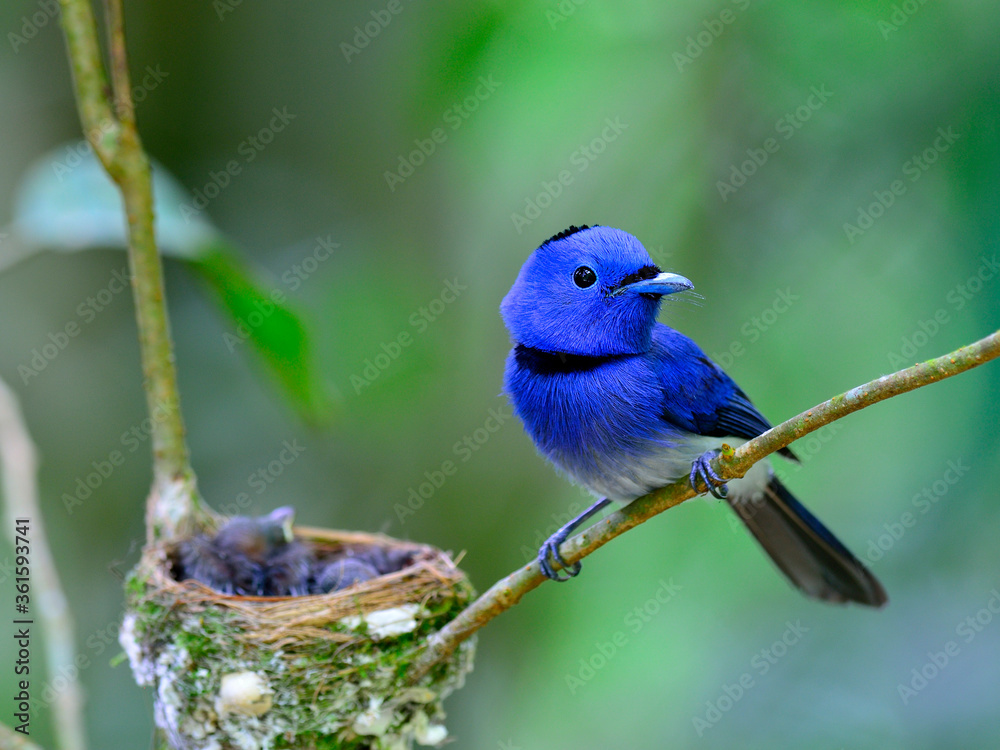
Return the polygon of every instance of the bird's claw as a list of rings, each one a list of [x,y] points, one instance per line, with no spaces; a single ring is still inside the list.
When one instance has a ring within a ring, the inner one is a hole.
[[[560,546],[568,536],[568,533],[564,533],[560,530],[551,536],[539,549],[538,560],[542,574],[551,580],[561,582],[567,581],[579,574],[582,567],[581,562],[576,562],[571,565],[566,563],[559,551]],[[561,567],[561,571],[554,569],[552,565],[553,561]]]
[[[697,458],[693,463],[689,479],[690,485],[695,492],[699,492],[698,483],[699,478],[705,486],[706,490],[718,499],[725,499],[728,493],[728,489],[725,481],[721,479],[711,466],[711,461],[721,454],[718,449],[707,451]]]

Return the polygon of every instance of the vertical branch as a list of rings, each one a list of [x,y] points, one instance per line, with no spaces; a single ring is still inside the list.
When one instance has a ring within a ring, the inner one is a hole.
[[[112,84],[115,105],[114,110],[119,120],[127,125],[135,126],[134,108],[131,96],[130,78],[128,70],[124,31],[124,12],[121,0],[105,0],[105,8],[109,33]]]
[[[108,86],[101,58],[95,21],[91,5],[85,0],[60,0],[61,10],[61,20],[66,40],[76,96],[77,105],[85,135],[103,164],[110,174],[114,165],[120,128],[106,96]]]
[[[88,0],[61,0],[63,27],[67,42],[79,110],[86,135],[123,196],[128,228],[128,251],[139,334],[147,405],[153,425],[154,482],[147,509],[147,531],[149,540],[171,538],[179,534],[203,511],[197,497],[187,449],[162,280],[162,267],[155,240],[151,170],[136,128],[129,84],[121,0],[107,0],[111,66],[115,105],[113,111],[99,49],[95,18]]]
[[[25,425],[16,397],[6,384],[0,381],[0,469],[5,504],[4,529],[14,543],[15,519],[28,519],[30,531],[30,576],[29,613],[36,613],[44,632],[47,668],[51,684],[55,684],[56,678],[75,670],[74,623],[56,569],[48,543],[38,500],[36,450]],[[58,747],[62,750],[85,750],[85,729],[82,711],[83,701],[78,681],[68,680],[64,689],[56,691],[52,714],[56,730]],[[0,746],[7,747],[1,740]]]

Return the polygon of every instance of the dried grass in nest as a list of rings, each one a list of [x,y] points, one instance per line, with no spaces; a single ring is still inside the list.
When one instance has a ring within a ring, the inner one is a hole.
[[[417,686],[407,686],[403,678],[416,646],[465,607],[475,593],[466,577],[447,554],[433,547],[373,534],[295,527],[295,537],[312,545],[318,557],[358,554],[373,546],[412,553],[411,563],[397,571],[329,593],[297,597],[255,597],[222,594],[195,580],[176,581],[177,545],[148,547],[128,586],[130,611],[121,637],[139,684],[154,685],[157,722],[177,748],[409,748],[413,742],[434,744],[444,736],[442,698],[464,683],[464,674],[471,669],[474,650],[472,641]],[[270,692],[267,710],[257,716],[233,715],[217,709],[221,678],[240,671],[260,675]],[[402,608],[413,613],[418,625],[407,632],[383,634],[370,631],[366,616]]]
[[[371,546],[413,552],[412,562],[402,569],[340,590],[322,594],[294,597],[255,597],[222,594],[195,580],[176,581],[174,577],[174,546],[151,550],[157,562],[152,566],[149,583],[167,598],[192,610],[214,605],[232,610],[245,621],[244,639],[275,647],[293,649],[298,645],[319,640],[350,642],[359,638],[322,627],[354,615],[362,615],[411,603],[426,606],[445,596],[467,598],[471,592],[467,579],[448,555],[434,547],[398,540],[382,535],[304,527],[295,527],[295,538],[311,543],[318,557],[353,551],[357,552]]]

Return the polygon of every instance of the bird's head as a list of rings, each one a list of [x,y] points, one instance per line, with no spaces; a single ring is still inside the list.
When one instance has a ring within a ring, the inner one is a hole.
[[[641,353],[650,350],[652,329],[663,296],[694,288],[689,280],[676,274],[660,272],[639,240],[622,230],[601,226],[570,228],[554,236],[536,249],[524,264],[513,286],[501,304],[502,318],[516,343],[548,352],[590,356],[605,356]]]
[[[293,538],[292,525],[294,517],[294,509],[290,507],[283,507],[275,510],[266,516],[257,517],[235,516],[221,528],[215,538],[216,544],[222,549],[232,554],[241,554],[252,559],[262,559],[278,548],[291,542]]]

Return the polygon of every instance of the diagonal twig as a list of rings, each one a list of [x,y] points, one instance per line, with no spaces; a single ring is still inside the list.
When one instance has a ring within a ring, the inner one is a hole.
[[[721,478],[728,481],[744,476],[753,464],[797,439],[827,424],[875,403],[961,373],[1000,356],[1000,330],[974,343],[942,356],[876,379],[830,399],[790,419],[714,460],[713,467]],[[495,617],[518,603],[523,596],[547,580],[541,573],[536,560],[497,582],[446,626],[429,638],[414,660],[409,677],[413,682],[426,674],[434,665],[451,654],[458,645]],[[696,495],[684,478],[639,498],[591,527],[567,540],[559,549],[568,564],[581,560],[623,533]]]
[[[28,611],[36,615],[43,629],[46,654],[46,667],[52,685],[63,675],[75,672],[74,622],[58,576],[45,531],[38,497],[37,474],[37,452],[26,426],[15,393],[0,379],[0,476],[5,509],[4,520],[5,530],[17,550],[14,537],[16,519],[26,519],[29,524],[29,551],[31,592]],[[58,747],[62,750],[85,750],[85,728],[83,714],[83,697],[78,680],[68,679],[64,688],[56,690],[52,705]],[[0,748],[6,746],[0,733]],[[14,748],[31,746],[12,744]]]

